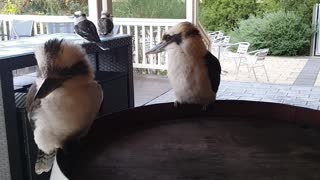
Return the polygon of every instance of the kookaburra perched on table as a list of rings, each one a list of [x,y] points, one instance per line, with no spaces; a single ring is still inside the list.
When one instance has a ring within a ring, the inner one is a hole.
[[[101,17],[98,22],[99,33],[103,35],[106,35],[112,32],[114,26],[111,18],[112,18],[110,13],[105,10],[104,9],[101,13]]]
[[[34,139],[39,149],[35,170],[38,175],[43,172],[47,172],[51,169],[57,148],[64,148],[64,145],[74,141],[77,142],[82,136],[86,135],[98,112],[103,98],[103,93],[99,84],[94,80],[94,76],[92,68],[89,64],[87,55],[84,50],[78,45],[63,40],[54,39],[46,41],[46,43],[35,50],[35,55],[39,68],[38,76],[35,83],[31,86],[27,95],[27,110],[30,123],[34,133]]]
[[[93,22],[92,22],[86,18],[86,14],[85,14],[80,11],[78,11],[74,13],[75,21],[74,29],[76,33],[77,34],[88,41],[96,43],[102,50],[107,50],[110,48],[105,47],[102,43],[98,34],[97,29]]]
[[[160,43],[153,48],[146,52],[146,54],[152,54],[164,51],[168,52],[168,77],[175,94],[176,100],[175,105],[182,104],[195,104],[202,105],[204,108],[215,101],[220,81],[221,67],[218,59],[207,50],[199,31],[192,23],[186,22],[182,22],[172,27],[164,34]]]

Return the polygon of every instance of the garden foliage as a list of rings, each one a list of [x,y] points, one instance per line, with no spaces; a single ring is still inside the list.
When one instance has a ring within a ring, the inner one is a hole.
[[[270,48],[272,54],[277,55],[301,55],[308,54],[308,50],[310,43],[312,16],[313,7],[315,3],[320,3],[320,0],[204,0],[200,1],[200,21],[207,31],[213,31],[222,30],[227,34],[232,35],[231,40],[236,41],[245,40],[252,43],[252,48],[255,49],[266,47]],[[185,4],[186,0],[113,0],[113,15],[116,17],[139,18],[170,18],[172,19],[185,18],[186,9]],[[0,13],[7,14],[32,14],[55,15],[71,15],[78,10],[88,13],[88,3],[90,0],[4,0],[0,2]]]
[[[282,10],[274,13],[267,13],[262,17],[258,17],[252,16],[245,20],[240,21],[239,28],[230,33],[231,38],[232,36],[232,41],[237,42],[242,41],[246,41],[250,43],[252,49],[269,48],[272,55],[286,55],[290,56],[306,54],[308,53],[310,47],[311,29],[308,23],[303,18],[296,14],[292,12],[288,12],[286,13]]]

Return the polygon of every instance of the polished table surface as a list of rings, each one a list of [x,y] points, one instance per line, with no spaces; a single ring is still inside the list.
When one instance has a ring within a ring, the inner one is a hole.
[[[319,142],[320,136],[320,111],[280,104],[249,101],[216,101],[213,107],[208,108],[206,112],[200,110],[202,106],[188,105],[182,105],[175,107],[172,103],[143,106],[127,110],[99,118],[94,122],[88,135],[79,142],[72,150],[66,153],[59,151],[57,157],[57,163],[62,173],[71,179],[84,180],[88,179],[93,180],[107,179],[118,180],[150,179],[157,180],[169,179],[234,180],[269,180],[273,179],[290,180],[320,180],[320,146]],[[57,171],[52,174],[52,180],[64,180],[67,178],[54,178]]]
[[[34,49],[36,48],[48,40],[53,38],[64,39],[68,41],[71,41],[78,44],[82,44],[86,42],[87,41],[83,39],[79,36],[73,33],[55,33],[57,34],[43,35],[39,35],[34,37],[18,39],[17,40],[1,41],[0,44],[0,67],[2,62],[1,60],[14,58],[23,56],[28,55],[33,55]],[[22,81],[21,80],[26,81],[30,75],[35,76],[35,73],[31,73],[33,74],[25,75],[23,78],[17,77],[14,78],[15,82],[14,85],[14,89],[18,89],[22,87],[20,85]],[[102,42],[103,41],[107,41],[107,40],[118,36],[109,36],[105,37],[101,37]]]
[[[79,36],[73,33],[58,33],[56,34],[44,35],[34,36],[36,37],[25,38],[14,40],[4,41],[0,41],[0,60],[3,59],[20,56],[22,55],[33,54],[33,49],[42,44],[48,40],[54,38],[63,39],[77,43],[82,44],[80,43],[88,42]],[[111,39],[118,37],[122,35],[115,35],[111,36],[108,36],[99,38],[103,41],[107,41]]]

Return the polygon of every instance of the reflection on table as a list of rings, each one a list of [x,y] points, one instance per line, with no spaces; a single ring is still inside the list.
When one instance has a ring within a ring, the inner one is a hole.
[[[35,48],[50,39],[56,38],[60,39],[64,39],[70,41],[81,44],[88,41],[83,39],[79,36],[73,33],[58,33],[56,34],[40,35],[33,37],[20,39],[16,40],[2,41],[0,43],[0,60],[6,58],[18,56],[26,54],[30,54],[33,53],[34,48]],[[121,35],[113,35],[115,36],[99,37],[102,41],[114,38],[115,37]]]

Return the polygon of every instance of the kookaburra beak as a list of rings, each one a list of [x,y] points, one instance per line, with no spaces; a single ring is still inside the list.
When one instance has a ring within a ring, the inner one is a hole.
[[[176,34],[171,36],[167,35],[167,38],[163,40],[154,47],[146,52],[146,55],[151,54],[156,54],[164,51],[165,49],[165,47],[174,42],[180,43],[181,41],[181,34]]]
[[[34,99],[40,99],[44,98],[48,95],[53,91],[58,88],[61,87],[62,83],[66,80],[65,79],[51,78],[46,78],[42,83],[39,88],[34,97]]]
[[[146,55],[151,54],[156,54],[164,51],[164,49],[168,44],[169,46],[169,42],[165,41],[162,41],[156,45],[151,49],[146,52]]]

